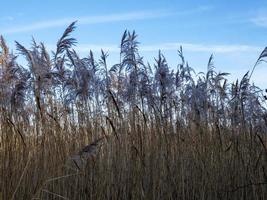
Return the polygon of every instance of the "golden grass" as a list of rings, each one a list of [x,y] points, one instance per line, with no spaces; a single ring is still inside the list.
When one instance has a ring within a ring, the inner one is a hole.
[[[55,127],[45,128],[42,136],[38,139],[33,135],[25,138],[26,148],[13,129],[3,133],[3,125],[1,130],[2,138],[0,157],[1,164],[0,189],[1,199],[266,199],[267,195],[266,183],[267,157],[266,152],[258,137],[251,138],[248,134],[234,133],[223,134],[223,143],[221,144],[216,134],[207,130],[200,134],[195,130],[179,130],[174,134],[161,132],[156,129],[138,125],[135,130],[129,130],[128,126],[123,125],[118,128],[119,139],[112,135],[107,137],[95,156],[88,157],[86,164],[82,169],[75,168],[75,165],[70,165],[68,161],[71,156],[77,154],[87,143],[88,138],[97,138],[103,133],[98,131],[99,127],[89,130],[74,129],[74,133]],[[266,141],[266,136],[260,136],[261,140]],[[48,123],[45,127],[49,127]]]

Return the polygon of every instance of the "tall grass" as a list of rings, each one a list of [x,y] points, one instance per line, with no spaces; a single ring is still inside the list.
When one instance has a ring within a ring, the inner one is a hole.
[[[251,73],[246,73],[242,79],[233,83],[227,83],[227,73],[215,72],[212,55],[208,62],[207,72],[196,74],[186,61],[181,47],[178,52],[180,60],[177,69],[170,68],[164,56],[160,51],[154,65],[144,64],[138,50],[137,34],[125,30],[121,42],[120,62],[112,66],[107,66],[108,54],[102,50],[100,60],[95,60],[93,52],[89,52],[89,56],[81,59],[72,47],[77,41],[69,35],[76,28],[73,22],[65,31],[57,44],[57,49],[52,54],[48,53],[44,44],[33,41],[30,49],[17,42],[17,51],[28,60],[28,66],[22,66],[16,62],[17,57],[11,53],[2,37],[0,44],[2,49],[0,57],[0,171],[0,199],[175,199],[267,199],[267,115],[263,91],[250,82]],[[267,53],[263,51],[255,65],[265,59]]]

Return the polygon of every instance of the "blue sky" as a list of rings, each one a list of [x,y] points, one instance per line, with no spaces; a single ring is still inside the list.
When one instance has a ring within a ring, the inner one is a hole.
[[[74,1],[36,0],[14,1],[10,0],[1,4],[0,23],[0,32],[5,38],[10,46],[14,49],[14,39],[29,48],[32,36],[38,41],[44,42],[50,50],[55,49],[55,44],[67,25],[78,19],[77,28],[73,36],[77,38],[78,42],[76,49],[81,54],[86,56],[91,48],[97,56],[101,48],[110,52],[109,65],[115,64],[118,60],[118,48],[122,34],[125,29],[136,30],[140,44],[140,52],[144,57],[146,61],[153,62],[153,58],[157,55],[157,51],[161,48],[171,67],[176,68],[178,61],[177,49],[182,45],[189,64],[198,71],[205,71],[209,56],[213,53],[215,57],[215,65],[218,71],[226,71],[232,74],[230,79],[240,78],[247,70],[251,70],[260,53],[267,44],[267,1],[244,1],[240,0],[230,1],[209,1],[189,0],[185,1],[173,0],[122,1],[118,0],[87,1],[78,0]],[[263,88],[267,88],[267,63],[258,66],[252,79],[256,84]]]

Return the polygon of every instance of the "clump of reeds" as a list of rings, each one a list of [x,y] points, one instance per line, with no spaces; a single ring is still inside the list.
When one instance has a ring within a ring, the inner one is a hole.
[[[16,62],[16,56],[11,53],[2,37],[0,41],[1,51],[0,60],[0,199],[267,199],[267,116],[264,93],[249,81],[252,73],[246,73],[242,79],[228,84],[227,73],[217,73],[213,63],[213,56],[209,58],[207,72],[196,74],[186,61],[181,47],[177,53],[181,60],[177,69],[169,67],[164,55],[160,52],[155,60],[154,69],[148,64],[144,64],[138,50],[137,36],[135,32],[125,31],[121,41],[120,61],[111,67],[107,66],[108,54],[102,50],[100,59],[96,60],[91,50],[88,57],[81,58],[73,48],[76,40],[69,35],[76,28],[73,22],[66,30],[58,41],[56,50],[52,54],[48,53],[44,45],[34,41],[30,49],[16,42],[18,51],[28,62],[28,66],[22,66]],[[255,66],[266,58],[266,48],[257,61]]]

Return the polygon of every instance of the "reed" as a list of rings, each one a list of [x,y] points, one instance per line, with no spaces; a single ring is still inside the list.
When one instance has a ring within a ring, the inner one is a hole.
[[[80,58],[74,47],[76,40],[70,36],[75,27],[75,21],[67,28],[58,42],[56,52],[48,53],[43,43],[38,44],[34,39],[30,49],[17,42],[17,51],[29,61],[26,67],[19,64],[1,36],[0,43],[1,50],[0,59],[0,192],[0,199],[183,199],[267,199],[267,116],[264,92],[249,81],[252,73],[247,72],[240,81],[229,83],[227,79],[228,73],[216,73],[212,55],[208,61],[207,72],[196,74],[186,61],[181,47],[177,53],[180,59],[177,69],[169,66],[163,54],[159,52],[154,65],[144,64],[138,50],[139,43],[135,32],[125,31],[121,41],[120,61],[112,66],[107,66],[108,53],[102,51],[99,60],[95,60],[93,52],[89,52],[89,57]],[[266,58],[266,48],[253,68]]]

